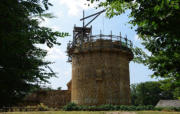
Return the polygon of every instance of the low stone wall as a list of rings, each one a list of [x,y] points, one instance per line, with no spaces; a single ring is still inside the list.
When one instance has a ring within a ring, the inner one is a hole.
[[[180,100],[161,100],[157,103],[156,107],[180,107]]]
[[[42,103],[47,106],[50,107],[61,107],[65,105],[70,102],[71,98],[71,91],[67,90],[41,90],[36,92],[35,92],[25,98],[24,105],[37,105],[41,103]]]

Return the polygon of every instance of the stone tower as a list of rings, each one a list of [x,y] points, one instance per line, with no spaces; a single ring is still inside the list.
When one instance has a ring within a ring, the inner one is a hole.
[[[129,68],[129,62],[133,59],[133,55],[131,50],[132,42],[127,39],[127,37],[123,38],[121,35],[117,36],[112,35],[104,35],[100,33],[99,35],[91,35],[92,27],[74,27],[73,36],[73,41],[68,43],[68,47],[67,51],[69,58],[69,62],[72,62],[72,84],[71,97],[71,101],[80,105],[100,105],[104,104],[125,105],[130,105],[130,89]]]

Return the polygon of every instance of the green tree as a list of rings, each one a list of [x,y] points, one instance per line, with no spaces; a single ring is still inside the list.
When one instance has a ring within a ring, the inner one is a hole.
[[[131,20],[129,23],[136,27],[136,31],[140,37],[144,46],[151,54],[149,56],[142,52],[142,49],[137,48],[133,49],[135,56],[135,61],[146,65],[155,73],[151,76],[154,77],[160,77],[166,79],[170,81],[171,86],[176,87],[180,87],[180,31],[180,4],[179,0],[107,0],[104,2],[102,2],[98,5],[101,7],[105,7],[107,12],[107,16],[111,18],[111,17],[122,14],[123,13],[127,10],[131,11],[129,16]],[[95,0],[91,0],[92,2]]]
[[[137,98],[138,98],[137,93],[137,89],[136,91],[137,84],[132,84],[130,85],[131,95],[130,93],[131,97],[131,104],[134,105],[138,105]]]
[[[42,49],[35,46],[37,44],[46,44],[50,49],[54,45],[61,45],[57,42],[57,38],[66,36],[69,34],[62,33],[56,32],[58,31],[53,31],[49,28],[39,26],[39,22],[37,17],[41,17],[44,15],[48,16],[50,14],[45,14],[45,12],[51,4],[46,0],[2,0],[0,6],[0,65],[0,107],[5,106],[11,106],[21,100],[28,92],[34,88],[38,87],[38,83],[43,82],[48,82],[47,79],[56,75],[49,66],[50,62],[43,59],[46,55],[47,51]]]
[[[57,90],[62,90],[62,87],[58,87]]]
[[[131,87],[131,97],[132,105],[156,105],[159,100],[166,99],[173,99],[173,92],[171,91],[165,90],[164,91],[161,87],[162,84],[160,80],[159,82],[147,82],[136,84],[132,84]]]
[[[178,98],[180,101],[180,87],[179,87],[175,88],[175,89],[173,93],[175,98]]]

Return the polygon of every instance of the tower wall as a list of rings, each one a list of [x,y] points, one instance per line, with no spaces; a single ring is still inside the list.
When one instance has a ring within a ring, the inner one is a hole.
[[[126,105],[130,104],[130,91],[129,70],[129,62],[132,58],[133,56],[131,51],[127,48],[121,48],[124,46],[117,47],[116,43],[117,44],[121,42],[113,42],[110,40],[97,40],[96,42],[86,43],[82,44],[81,48],[76,47],[73,51],[72,54],[72,85],[71,102],[73,102],[82,105],[96,105],[107,104]]]

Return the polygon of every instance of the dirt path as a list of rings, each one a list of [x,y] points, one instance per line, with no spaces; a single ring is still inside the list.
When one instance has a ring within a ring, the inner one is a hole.
[[[121,112],[117,111],[119,112],[116,111],[114,112],[106,112],[106,114],[137,114],[134,112]]]

